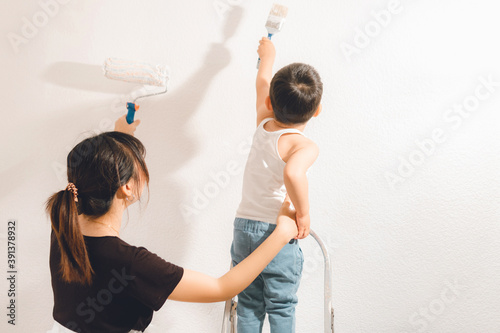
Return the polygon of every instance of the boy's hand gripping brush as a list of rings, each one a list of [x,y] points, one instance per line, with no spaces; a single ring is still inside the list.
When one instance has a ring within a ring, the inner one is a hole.
[[[270,40],[272,36],[277,33],[281,30],[288,12],[288,8],[282,5],[274,4],[270,12],[265,26],[268,32],[268,37]],[[257,69],[259,69],[260,63],[260,57],[257,63]]]
[[[103,68],[104,74],[107,78],[129,82],[143,84],[149,86],[154,86],[163,87],[164,90],[157,92],[141,95],[135,98],[133,101],[126,104],[128,112],[126,117],[127,123],[131,124],[134,120],[135,112],[140,108],[135,103],[138,99],[155,95],[162,94],[167,92],[167,86],[169,75],[167,67],[162,65],[158,65],[154,67],[146,63],[142,62],[131,61],[114,58],[109,58],[105,60]]]

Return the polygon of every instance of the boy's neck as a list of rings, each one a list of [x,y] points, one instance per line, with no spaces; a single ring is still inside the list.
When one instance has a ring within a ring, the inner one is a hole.
[[[273,125],[278,128],[283,129],[296,129],[302,132],[303,132],[307,124],[307,122],[299,124],[284,124],[280,122],[275,119],[273,119]]]

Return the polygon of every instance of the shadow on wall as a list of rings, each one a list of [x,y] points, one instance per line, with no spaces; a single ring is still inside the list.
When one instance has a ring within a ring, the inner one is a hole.
[[[70,62],[57,62],[49,66],[42,75],[42,79],[45,81],[57,85],[82,90],[105,93],[122,93],[130,91],[131,87],[133,87],[133,83],[130,83],[118,81],[110,83],[110,79],[105,78],[102,66]]]
[[[148,155],[148,167],[152,169],[161,168],[159,172],[163,175],[162,186],[152,195],[159,196],[162,190],[161,197],[166,198],[168,203],[165,208],[169,216],[174,216],[177,221],[168,223],[169,227],[168,237],[175,240],[174,244],[183,244],[175,250],[181,261],[188,246],[187,242],[191,234],[190,221],[186,221],[180,209],[180,204],[191,200],[187,197],[190,191],[175,172],[181,168],[189,160],[195,156],[198,149],[197,140],[193,133],[193,126],[189,122],[190,118],[197,112],[213,79],[220,72],[229,64],[231,59],[230,52],[225,44],[235,34],[243,14],[242,7],[234,6],[227,14],[223,28],[223,42],[211,44],[210,48],[206,51],[203,64],[180,86],[176,87],[174,92],[168,92],[164,95],[147,99],[148,107],[148,114],[154,115],[159,120],[155,123],[143,124],[154,134],[154,140],[161,143],[162,154]],[[42,80],[55,85],[94,92],[124,94],[129,93],[135,85],[105,78],[101,66],[67,62],[59,62],[51,65],[41,75]],[[56,128],[68,131],[78,132],[78,122],[73,121],[78,117],[91,117],[102,118],[104,113],[109,113],[109,104],[96,107],[95,103],[88,106],[79,105],[69,112],[67,117],[60,117],[51,121],[52,131]],[[157,234],[156,230],[147,230],[152,234]],[[165,239],[165,247],[172,243]],[[180,218],[184,223],[178,223]],[[164,220],[163,214],[159,219]],[[123,115],[127,111],[123,108]]]
[[[243,11],[241,7],[233,7],[226,17],[223,29],[223,41],[219,43],[213,43],[206,52],[203,64],[180,86],[176,88],[175,92],[162,95],[161,100],[157,102],[161,106],[160,117],[166,120],[164,125],[160,122],[154,125],[155,139],[162,143],[162,149],[163,153],[148,157],[150,161],[154,160],[155,167],[162,167],[160,172],[163,176],[162,183],[163,187],[156,189],[163,192],[161,196],[168,202],[168,210],[175,219],[174,223],[170,223],[168,234],[175,234],[175,252],[177,258],[183,259],[187,251],[192,245],[188,243],[195,227],[194,220],[196,216],[185,217],[180,206],[193,200],[189,197],[193,192],[191,188],[187,188],[185,182],[175,173],[189,160],[195,157],[199,149],[196,130],[190,120],[193,115],[198,111],[212,81],[219,72],[229,65],[231,58],[230,52],[225,44],[235,33],[242,17]],[[172,246],[166,242],[164,247],[171,247],[168,251],[172,252]],[[203,166],[199,165],[199,169],[202,173]]]

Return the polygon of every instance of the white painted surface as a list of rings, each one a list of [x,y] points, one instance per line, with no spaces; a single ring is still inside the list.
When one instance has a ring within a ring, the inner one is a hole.
[[[275,69],[299,60],[316,66],[324,81],[323,114],[309,125],[305,133],[319,143],[321,154],[310,174],[312,227],[324,238],[333,256],[335,324],[336,333],[365,332],[500,332],[500,262],[500,131],[500,87],[497,82],[489,94],[481,80],[489,78],[500,83],[499,5],[492,0],[391,1],[289,1],[280,2],[289,7],[289,16],[282,32],[274,38],[277,54]],[[104,130],[123,112],[126,98],[137,86],[105,79],[99,67],[110,56],[167,64],[173,70],[168,94],[142,101],[138,117],[142,122],[136,133],[148,149],[147,162],[151,172],[150,201],[147,208],[132,207],[121,237],[130,243],[144,246],[172,262],[216,276],[225,273],[230,261],[231,225],[239,199],[248,139],[254,130],[254,87],[257,41],[265,33],[264,24],[272,1],[231,0],[240,6],[221,18],[212,0],[196,1],[65,1],[44,20],[39,1],[2,1],[0,15],[2,61],[1,90],[2,102],[0,215],[2,240],[5,245],[6,221],[10,218],[18,219],[18,313],[16,328],[6,324],[5,314],[0,325],[2,332],[43,332],[52,326],[52,295],[48,265],[50,225],[42,206],[50,194],[66,187],[65,171],[57,172],[57,165],[64,165],[68,151],[88,133]],[[310,238],[302,242],[306,259],[297,312],[297,332],[322,332],[322,260]],[[166,332],[219,332],[224,304],[188,304],[168,302],[153,319]],[[228,169],[237,170],[203,208],[193,206],[193,198],[219,173]],[[9,32],[23,37],[24,16],[30,22],[36,15],[40,26],[37,32],[25,30],[26,42],[18,45],[18,53],[9,41]],[[468,118],[450,110],[455,104],[472,103],[475,92],[483,99]],[[379,30],[372,11],[393,10],[384,27]],[[425,156],[414,141],[434,139],[434,148]],[[348,58],[342,50],[347,45],[364,47]],[[6,279],[1,280],[2,305],[7,304]],[[385,175],[406,176],[392,187]],[[200,212],[188,217],[180,210],[188,206]],[[412,171],[400,161],[409,159],[418,164]],[[2,267],[6,272],[6,245],[2,246]],[[363,39],[358,31],[365,29],[373,36]]]

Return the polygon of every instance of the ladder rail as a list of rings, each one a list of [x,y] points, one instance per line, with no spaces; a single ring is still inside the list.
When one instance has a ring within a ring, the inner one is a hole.
[[[313,237],[320,247],[322,251],[324,259],[324,333],[334,333],[334,326],[333,321],[334,317],[334,313],[332,301],[333,283],[332,269],[330,257],[328,250],[325,244],[321,238],[311,229],[309,234]]]

